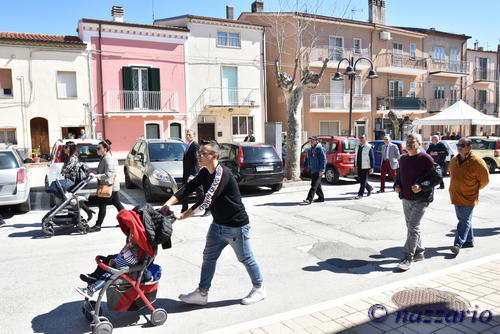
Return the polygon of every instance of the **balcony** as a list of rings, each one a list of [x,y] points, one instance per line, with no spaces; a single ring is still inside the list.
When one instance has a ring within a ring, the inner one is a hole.
[[[127,116],[132,115],[159,115],[178,112],[178,96],[176,91],[136,91],[120,90],[118,91],[107,91],[106,95],[107,103],[107,108],[106,112],[109,116],[114,115],[123,115]]]
[[[411,57],[404,55],[389,53],[385,53],[377,56],[374,63],[377,71],[379,73],[398,74],[403,75],[410,75],[415,76],[427,73],[427,59],[423,58]]]
[[[438,112],[443,110],[449,107],[458,101],[459,100],[453,99],[449,99],[447,98],[439,99],[434,98],[429,100],[428,109],[429,112]]]
[[[428,65],[430,74],[437,77],[460,77],[468,75],[469,71],[469,63],[465,61],[457,61],[459,60],[453,61],[445,60],[431,59]]]
[[[259,107],[260,97],[260,90],[257,88],[231,88],[211,87],[209,88],[205,88],[199,96],[191,108],[191,112],[198,113],[210,108],[244,108],[246,109]]]
[[[412,97],[400,97],[385,96],[381,97],[377,97],[377,109],[378,113],[386,113],[390,110],[398,112],[407,113],[423,113],[427,112],[426,99],[422,98]]]
[[[310,112],[349,112],[349,94],[316,93],[310,95]],[[353,112],[371,112],[371,94],[364,94],[362,95],[353,95]]]
[[[365,57],[371,59],[370,54],[368,49],[362,49],[336,48],[330,47],[327,45],[312,48],[309,58],[309,66],[314,67],[321,67],[323,64],[323,59],[328,57],[329,61],[327,67],[336,69],[339,61],[344,58],[354,57],[355,59],[361,57]],[[371,66],[365,61],[360,61],[356,67],[359,69],[368,68]],[[347,62],[342,62],[339,68],[344,68],[347,66]]]
[[[488,115],[496,116],[497,114],[497,112],[495,108],[495,104],[493,103],[487,103],[479,102],[475,102],[474,104],[474,108]]]
[[[496,80],[496,74],[494,70],[478,69],[474,69],[473,74],[474,82],[477,83],[486,83],[495,82]]]

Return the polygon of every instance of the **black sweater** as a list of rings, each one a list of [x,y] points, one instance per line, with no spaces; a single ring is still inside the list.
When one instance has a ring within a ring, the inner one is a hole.
[[[241,195],[235,178],[230,169],[219,164],[212,175],[205,167],[201,169],[195,178],[182,187],[179,191],[175,193],[175,197],[180,201],[193,192],[201,185],[205,192],[205,196],[193,205],[191,209],[196,213],[200,213],[209,208],[215,223],[232,227],[240,227],[249,223],[249,219],[241,199]]]

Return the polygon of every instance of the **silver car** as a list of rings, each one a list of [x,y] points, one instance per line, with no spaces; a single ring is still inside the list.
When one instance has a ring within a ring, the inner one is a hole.
[[[170,139],[165,140],[155,139],[139,139],[133,145],[131,150],[127,156],[124,168],[125,180],[125,185],[127,188],[140,187],[144,190],[146,201],[153,202],[160,197],[164,198],[169,197],[175,193],[182,184],[183,164],[183,157],[187,145],[180,140]]]
[[[30,188],[27,169],[17,150],[12,146],[7,146],[3,144],[0,144],[0,206],[9,205],[18,205],[18,210],[22,212],[28,212],[31,210],[30,197]]]

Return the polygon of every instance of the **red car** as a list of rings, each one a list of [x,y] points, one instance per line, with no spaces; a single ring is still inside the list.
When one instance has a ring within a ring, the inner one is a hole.
[[[325,174],[326,181],[332,184],[337,184],[339,181],[339,177],[350,177],[354,178],[357,177],[357,172],[354,166],[355,152],[356,145],[359,145],[359,140],[353,137],[323,136],[319,136],[321,145],[326,149],[327,164]],[[310,147],[310,143],[308,142],[301,147],[301,161],[301,167],[305,160],[306,152]],[[302,176],[307,177],[309,174],[307,167],[302,169]]]

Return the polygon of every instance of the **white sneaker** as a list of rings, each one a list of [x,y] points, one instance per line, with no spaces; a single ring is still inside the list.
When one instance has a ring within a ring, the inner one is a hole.
[[[253,287],[252,289],[246,297],[241,300],[241,303],[245,305],[253,304],[266,298],[267,294],[264,288],[264,287],[257,288]]]
[[[198,288],[192,292],[187,294],[183,294],[179,295],[179,299],[184,302],[190,304],[203,305],[207,305],[208,301],[208,293],[202,294]]]

